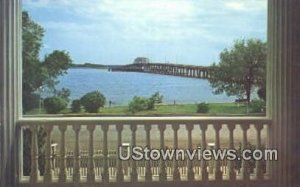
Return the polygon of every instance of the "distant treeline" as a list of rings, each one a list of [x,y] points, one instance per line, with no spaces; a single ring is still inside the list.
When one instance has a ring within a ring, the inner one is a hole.
[[[104,69],[108,68],[108,65],[98,64],[89,63],[86,63],[82,64],[73,64],[72,63],[71,68],[91,68]]]

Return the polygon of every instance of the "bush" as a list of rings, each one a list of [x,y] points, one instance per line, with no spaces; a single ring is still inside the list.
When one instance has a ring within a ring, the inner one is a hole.
[[[153,110],[155,106],[155,104],[160,103],[162,103],[162,100],[163,96],[158,92],[156,92],[148,98],[142,97],[134,96],[132,100],[129,104],[129,111],[133,113],[135,113],[141,111],[149,110]]]
[[[100,92],[98,91],[94,91],[86,94],[80,99],[80,102],[86,111],[90,113],[97,113],[100,107],[103,107],[105,105],[106,99],[104,95]]]
[[[266,101],[266,89],[264,86],[263,88],[259,88],[257,92],[258,97],[263,100]]]
[[[56,90],[55,92],[56,96],[60,97],[64,99],[69,103],[70,99],[69,98],[71,94],[71,91],[69,89],[63,88],[60,90]]]
[[[38,108],[40,103],[40,96],[38,94],[32,93],[23,93],[23,107],[24,113],[34,109],[34,108]]]
[[[129,104],[129,110],[130,112],[135,113],[141,111],[148,110],[149,106],[149,99],[141,97],[135,96]]]
[[[161,93],[157,92],[153,94],[148,100],[148,108],[146,109],[151,110],[153,110],[155,106],[155,104],[163,103],[162,102],[163,96],[159,94]]]
[[[73,100],[71,106],[71,110],[73,113],[77,113],[81,111],[81,105],[80,100],[76,99],[77,100]]]
[[[66,102],[63,98],[55,96],[56,97],[49,97],[44,100],[44,105],[45,109],[48,114],[56,114],[60,112],[66,108],[67,106],[67,100]]]
[[[265,101],[261,100],[252,100],[249,105],[250,109],[250,112],[254,113],[258,113],[265,112],[266,106],[266,105]]]
[[[209,104],[208,104],[204,102],[203,102],[197,105],[197,113],[208,113],[209,111]]]

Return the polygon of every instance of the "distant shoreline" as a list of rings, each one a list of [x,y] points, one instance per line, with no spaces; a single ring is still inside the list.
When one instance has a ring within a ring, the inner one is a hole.
[[[72,68],[86,68],[101,69],[108,69],[109,65],[98,64],[86,63],[84,64],[73,64],[69,67]]]

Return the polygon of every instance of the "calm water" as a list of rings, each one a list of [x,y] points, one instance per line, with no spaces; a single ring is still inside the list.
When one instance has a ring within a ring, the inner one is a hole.
[[[180,77],[152,74],[129,72],[109,72],[106,70],[81,68],[83,69],[69,69],[67,75],[60,77],[60,81],[58,88],[64,87],[71,90],[71,99],[78,99],[86,93],[91,91],[98,90],[103,93],[108,101],[111,100],[114,105],[127,105],[130,100],[135,96],[145,96],[147,97],[158,91],[164,96],[163,101],[165,103],[173,103],[175,99],[176,103],[188,103],[211,102],[229,102],[234,101],[235,97],[229,97],[224,94],[220,95],[214,95],[208,81],[206,80]]]

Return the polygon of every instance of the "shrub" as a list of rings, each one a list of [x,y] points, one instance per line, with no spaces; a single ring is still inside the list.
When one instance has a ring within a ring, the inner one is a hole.
[[[158,92],[156,92],[148,98],[135,96],[129,104],[129,111],[133,113],[140,112],[138,111],[153,110],[154,108],[156,103],[162,103],[162,99],[164,97]]]
[[[135,96],[129,104],[129,110],[130,112],[135,113],[141,111],[148,110],[149,106],[149,99],[141,97]]]
[[[45,109],[48,114],[56,114],[60,112],[66,108],[67,106],[67,100],[66,102],[63,98],[55,96],[56,97],[49,97],[44,100],[44,105]]]
[[[100,92],[98,91],[94,91],[86,94],[80,99],[80,102],[86,111],[90,113],[97,113],[100,107],[103,107],[106,101],[106,99],[104,95]]]
[[[204,102],[203,102],[197,105],[197,113],[208,113],[209,111],[209,104],[208,104]]]
[[[71,94],[71,91],[70,90],[66,88],[62,88],[61,90],[56,90],[55,92],[56,96],[60,97],[64,99],[69,103],[70,99],[69,98]]]
[[[40,95],[33,93],[23,93],[23,107],[24,113],[34,109],[34,108],[38,108],[40,103]]]
[[[151,110],[153,110],[155,106],[156,102],[157,104],[162,103],[163,96],[159,94],[161,93],[157,92],[153,94],[148,100],[148,108],[146,109]]]
[[[252,100],[249,105],[250,109],[250,112],[255,113],[259,113],[264,112],[266,108],[266,104],[265,101],[261,100]]]
[[[73,113],[77,113],[80,112],[81,108],[81,105],[80,100],[76,99],[77,100],[73,100],[71,106],[71,110]]]
[[[266,101],[266,89],[264,86],[263,88],[259,88],[257,92],[258,97],[263,100]]]

